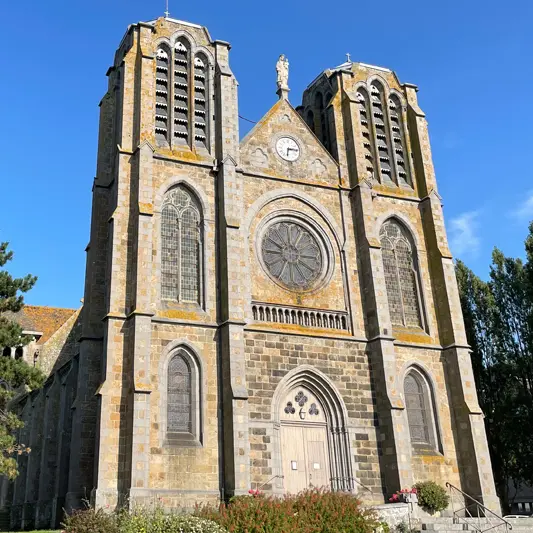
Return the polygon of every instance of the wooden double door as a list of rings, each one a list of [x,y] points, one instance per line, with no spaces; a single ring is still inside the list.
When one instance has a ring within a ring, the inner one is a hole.
[[[300,386],[288,392],[282,403],[280,412],[281,452],[285,493],[296,493],[311,487],[330,487],[330,474],[327,419],[325,415],[322,402],[307,388]]]

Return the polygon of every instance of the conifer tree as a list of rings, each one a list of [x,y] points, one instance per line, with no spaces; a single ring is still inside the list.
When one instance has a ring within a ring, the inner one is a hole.
[[[472,360],[480,405],[484,413],[488,440],[496,483],[503,506],[507,509],[516,492],[508,489],[514,482],[515,488],[522,484],[533,485],[533,442],[530,429],[533,425],[533,224],[526,242],[527,263],[520,259],[507,257],[498,249],[493,250],[489,282],[484,282],[459,260],[456,264],[456,273],[468,341],[472,349]]]
[[[10,357],[0,356],[0,474],[12,479],[18,474],[15,456],[19,454],[31,452],[26,443],[18,443],[15,436],[16,431],[24,425],[17,416],[8,410],[8,403],[18,389],[24,386],[33,389],[40,387],[44,380],[40,371],[30,366],[22,360],[15,360]],[[8,250],[8,243],[0,243],[0,348],[26,345],[32,338],[22,335],[22,328],[7,316],[5,312],[17,312],[21,310],[24,304],[23,294],[30,290],[34,285],[37,278],[31,275],[20,278],[14,278],[3,267],[13,258],[13,253]]]

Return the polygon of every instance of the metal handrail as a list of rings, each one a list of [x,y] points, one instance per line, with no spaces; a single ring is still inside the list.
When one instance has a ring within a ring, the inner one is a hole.
[[[483,533],[492,530],[501,526],[505,526],[505,531],[509,531],[512,530],[512,524],[498,515],[474,498],[460,489],[448,482],[445,483],[450,492],[450,498],[452,506],[452,511],[454,519],[457,523],[462,520],[463,522],[473,526],[479,533]],[[481,518],[480,511],[483,513],[483,517],[488,521],[491,526],[483,530],[480,521],[478,521],[478,528],[476,525],[469,522],[463,516],[459,516],[459,513],[463,512],[473,519],[478,518],[478,520]],[[464,499],[464,507],[460,508],[456,511],[454,504],[454,491],[461,494]],[[473,516],[468,508],[471,504],[466,504],[467,500],[473,502],[477,508],[477,516]],[[490,522],[490,518],[487,514],[491,515],[497,519],[498,523],[494,525]]]
[[[372,489],[367,486],[356,478],[348,478],[354,481],[358,484],[360,485],[366,490],[372,494],[374,494],[373,493]]]

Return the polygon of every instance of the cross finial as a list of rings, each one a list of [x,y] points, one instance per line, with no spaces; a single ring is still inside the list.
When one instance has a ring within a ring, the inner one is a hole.
[[[169,0],[166,0],[166,11],[164,12],[165,18],[168,18],[170,14],[169,11]]]
[[[347,62],[351,63],[352,62],[351,60],[350,53],[346,53],[347,61]]]

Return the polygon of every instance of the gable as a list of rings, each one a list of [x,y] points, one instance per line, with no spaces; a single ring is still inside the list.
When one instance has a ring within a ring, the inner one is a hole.
[[[262,119],[241,142],[240,151],[241,156],[240,163],[244,172],[251,174],[268,175],[276,178],[292,180],[297,182],[312,183],[323,185],[337,186],[339,182],[339,168],[336,162],[315,136],[302,118],[294,109],[286,99],[278,101]],[[296,142],[299,150],[299,157],[294,161],[287,161],[280,156],[276,148],[278,140],[286,136]]]

